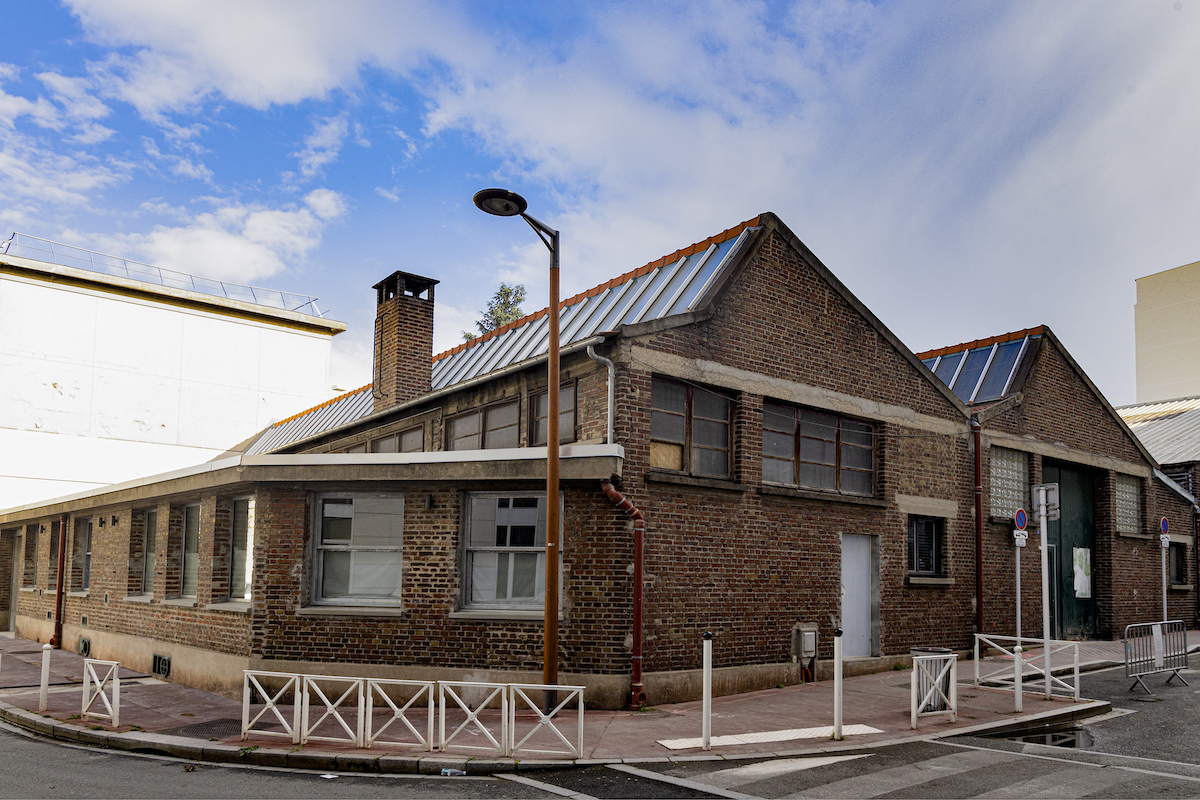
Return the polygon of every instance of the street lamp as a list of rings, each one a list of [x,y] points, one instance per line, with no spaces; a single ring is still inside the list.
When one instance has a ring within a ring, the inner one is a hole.
[[[484,212],[501,217],[519,216],[527,222],[550,251],[548,386],[546,517],[547,521],[543,684],[557,686],[558,646],[559,540],[560,519],[559,498],[559,390],[560,376],[559,311],[559,232],[525,213],[528,203],[519,195],[506,189],[492,188],[477,192],[473,199],[475,205]],[[554,710],[556,692],[546,692],[545,711]]]

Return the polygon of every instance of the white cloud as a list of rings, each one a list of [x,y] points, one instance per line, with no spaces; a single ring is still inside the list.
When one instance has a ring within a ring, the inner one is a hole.
[[[389,190],[382,187],[375,187],[374,192],[378,195],[394,203],[398,201],[400,196],[398,192],[394,190]]]
[[[306,178],[311,178],[321,171],[323,167],[337,159],[343,142],[349,131],[349,126],[345,113],[326,119],[316,124],[313,131],[304,141],[305,147],[300,151],[290,154],[300,161],[301,174]]]

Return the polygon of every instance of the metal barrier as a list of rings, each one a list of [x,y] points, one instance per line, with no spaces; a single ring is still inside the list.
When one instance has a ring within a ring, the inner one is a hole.
[[[374,744],[413,747],[417,747],[430,752],[433,748],[435,712],[434,701],[434,682],[428,681],[368,679],[366,690],[366,717],[363,746],[370,749]],[[424,737],[405,715],[423,696],[426,698],[427,706],[426,731]],[[401,706],[397,706],[383,689],[390,686],[398,686],[420,687],[413,697]],[[400,721],[417,740],[413,742],[394,739],[381,739],[384,733],[395,721]],[[390,719],[376,728],[374,720],[374,712],[376,695],[392,712]]]
[[[482,746],[459,744],[459,748],[485,751],[508,755],[509,693],[505,684],[478,682],[456,682],[438,681],[439,704],[439,750],[445,751],[450,741],[466,729],[482,733],[491,746]],[[501,722],[498,740],[479,718],[479,713],[495,700],[499,696],[501,711]],[[459,708],[466,713],[466,719],[447,737],[446,730],[446,698],[448,694]],[[477,703],[469,703],[461,697],[468,692],[474,692],[481,696]]]
[[[303,686],[303,676],[299,674],[244,670],[242,721],[241,739],[245,740],[251,732],[262,735],[290,738],[293,744],[301,744],[301,717]],[[272,712],[279,725],[283,727],[283,732],[258,729],[254,731],[253,726],[261,720],[268,711]],[[280,701],[290,689],[292,693],[292,704],[293,708],[290,722],[279,710]],[[252,691],[264,698],[265,707],[251,720],[250,713]],[[273,694],[263,687],[262,678],[274,678],[283,680],[282,687]]]
[[[363,741],[364,715],[364,679],[351,677],[303,675],[303,683],[300,742],[317,741],[348,742],[360,747]],[[316,731],[328,719],[332,719],[346,735],[317,735]],[[354,703],[354,726],[349,725],[341,712],[343,702],[351,698]],[[324,711],[315,722],[311,722],[312,697],[314,693],[324,705]],[[346,685],[344,691],[333,701],[320,684]]]
[[[584,716],[583,687],[573,686],[549,686],[533,684],[508,684],[511,695],[509,705],[509,745],[507,755],[511,756],[521,749],[530,753],[557,755],[568,755],[581,759],[583,750],[583,730]],[[573,699],[577,700],[577,727],[575,744],[567,739],[553,722]],[[552,733],[557,740],[566,746],[567,750],[536,749],[532,746],[524,746],[534,735],[543,730]],[[518,705],[531,709],[536,713],[538,721],[524,737],[517,741],[517,717]],[[528,695],[525,690],[533,692],[539,701],[545,691],[554,691],[565,697],[548,714],[543,712],[538,701]]]
[[[957,721],[957,654],[951,653],[946,655],[941,654],[913,656],[913,670],[910,682],[910,720],[912,729],[918,728],[918,717],[949,713],[951,723]]]
[[[119,727],[120,693],[119,662],[85,659],[81,718],[109,719],[113,727]],[[101,700],[106,712],[92,711],[97,699]],[[98,666],[106,669],[102,678],[95,670]],[[105,693],[106,686],[111,688],[111,700]]]
[[[1142,680],[1142,676],[1163,672],[1172,672],[1165,684],[1178,677],[1185,685],[1189,685],[1179,671],[1188,668],[1186,626],[1182,619],[1164,622],[1134,624],[1126,626],[1124,635],[1125,651],[1125,677],[1137,679],[1130,687],[1131,692],[1140,684],[1149,694],[1153,694]]]
[[[1049,657],[1052,665],[1054,655],[1068,652],[1072,653],[1072,667],[1064,678],[1054,675],[1052,666],[1048,677],[1045,667],[1045,641],[1038,638],[974,634],[975,686],[985,685],[1006,690],[1016,690],[1015,663],[1007,663],[1020,659],[1023,685],[1032,680],[1040,680],[1047,697],[1057,696],[1079,701],[1081,697],[1079,675],[1079,646],[1077,642],[1061,640],[1049,640]],[[985,646],[998,650],[1006,663],[995,670],[985,674],[981,672],[981,651]],[[1032,654],[1028,652],[1030,647],[1043,647],[1043,652]],[[1021,653],[1013,652],[1017,646],[1023,648]],[[1030,676],[1024,675],[1026,668],[1031,672]],[[1023,691],[1030,690],[1025,685]]]

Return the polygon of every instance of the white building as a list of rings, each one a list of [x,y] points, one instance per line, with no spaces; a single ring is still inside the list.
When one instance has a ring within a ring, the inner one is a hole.
[[[320,318],[315,298],[221,283],[16,234],[0,247],[0,509],[180,468],[209,460],[272,423],[328,398],[332,336],[346,329],[344,323]]]
[[[1137,299],[1135,309],[1135,329],[1137,401],[1141,404],[1200,396],[1200,274],[1200,261],[1136,279]]]

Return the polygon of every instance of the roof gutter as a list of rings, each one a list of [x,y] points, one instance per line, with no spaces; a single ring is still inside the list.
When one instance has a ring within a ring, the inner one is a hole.
[[[293,448],[326,438],[333,434],[348,430],[394,414],[399,411],[419,406],[447,395],[498,379],[514,373],[523,371],[547,360],[548,353],[532,357],[499,370],[487,373],[468,380],[450,385],[397,405],[379,411],[353,421],[289,443],[286,448]],[[603,336],[594,336],[560,348],[560,356],[568,355],[605,342],[607,337]]]

